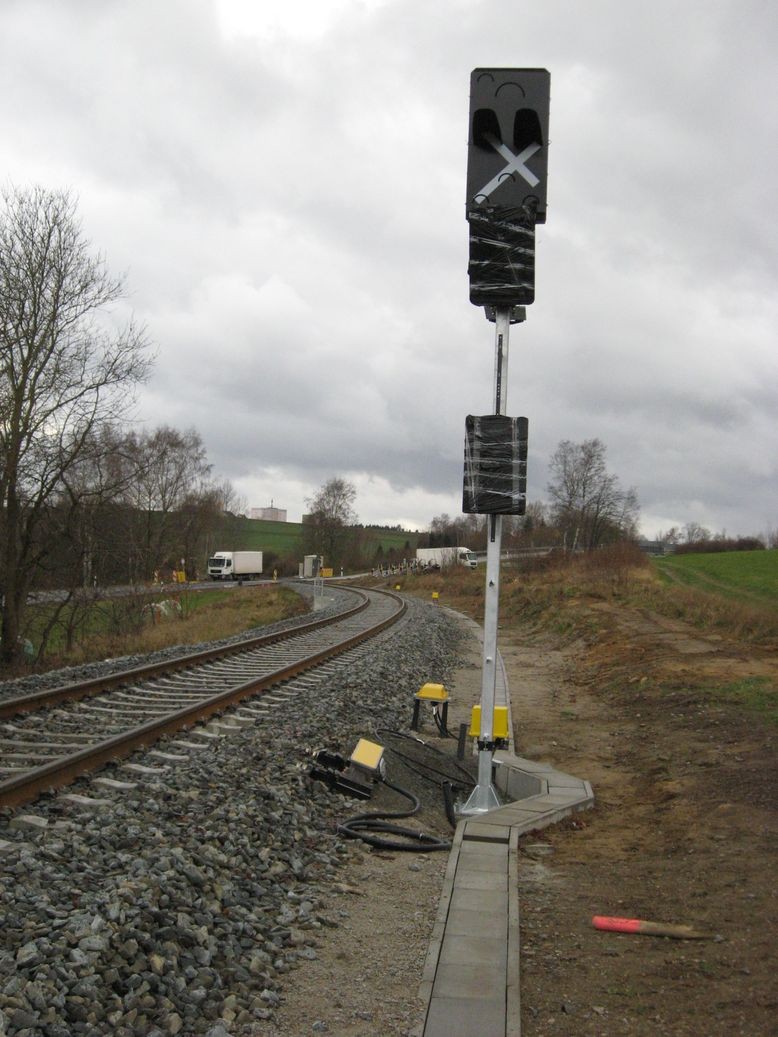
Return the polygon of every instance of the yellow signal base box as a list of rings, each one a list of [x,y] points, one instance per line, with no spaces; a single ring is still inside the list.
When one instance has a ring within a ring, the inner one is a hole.
[[[350,762],[354,765],[368,772],[379,772],[385,747],[363,738],[360,738],[350,758]]]
[[[416,699],[421,700],[439,703],[448,701],[449,695],[444,685],[433,683],[425,683],[414,696]]]
[[[492,734],[495,739],[507,739],[509,736],[508,723],[508,711],[506,706],[495,706],[493,713],[493,730]],[[480,737],[481,717],[481,705],[476,705],[472,707],[470,727],[468,731],[468,736],[476,738]]]

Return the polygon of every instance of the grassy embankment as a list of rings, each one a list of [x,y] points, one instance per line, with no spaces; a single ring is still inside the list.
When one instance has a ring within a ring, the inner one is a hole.
[[[141,654],[178,644],[193,644],[229,636],[306,612],[308,608],[306,601],[289,588],[267,584],[259,586],[234,587],[200,591],[191,590],[184,586],[153,593],[144,591],[97,600],[80,609],[69,649],[64,622],[59,623],[52,632],[46,657],[36,668],[47,669],[133,654]],[[30,608],[27,635],[37,653],[44,627],[52,615],[53,605],[41,604]],[[163,610],[152,610],[151,603],[168,603]]]
[[[531,624],[566,640],[583,638],[590,644],[607,635],[607,624],[601,609],[591,607],[605,603],[614,607],[648,610],[687,623],[706,634],[752,646],[755,652],[769,653],[778,646],[778,551],[733,552],[729,554],[672,556],[655,562],[628,548],[607,550],[587,556],[543,560],[522,571],[504,562],[501,574],[500,627],[513,623]],[[436,590],[441,602],[483,621],[484,570],[469,571],[456,567],[445,572],[385,581],[390,585],[400,584],[404,591],[429,599]],[[773,679],[753,677],[738,681],[712,684],[709,679],[694,689],[720,701],[737,703],[778,723],[778,689]]]

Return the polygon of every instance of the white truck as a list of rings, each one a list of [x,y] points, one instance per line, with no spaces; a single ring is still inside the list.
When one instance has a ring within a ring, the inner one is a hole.
[[[212,580],[229,580],[248,579],[261,576],[263,571],[263,551],[217,551],[208,561],[208,574]]]
[[[458,564],[474,569],[477,565],[477,557],[468,547],[455,547],[421,548],[416,550],[416,560],[419,567],[426,568],[443,569]]]

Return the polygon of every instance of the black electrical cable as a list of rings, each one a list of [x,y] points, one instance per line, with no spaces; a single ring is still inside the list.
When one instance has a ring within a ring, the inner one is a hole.
[[[407,740],[415,743],[453,763],[455,769],[465,777],[467,786],[473,788],[476,783],[472,774],[459,764],[433,745],[416,736],[409,735],[401,731],[383,728],[379,728],[377,733]],[[456,781],[450,774],[419,761],[412,761],[420,766],[450,781]],[[391,746],[387,746],[391,751],[405,761],[412,759]]]
[[[403,811],[377,811],[356,815],[337,827],[337,833],[347,838],[356,838],[376,847],[401,851],[428,852],[451,849],[451,842],[426,833],[396,825],[384,819],[392,818],[396,819],[413,816],[420,808],[420,802],[414,794],[384,779],[379,779],[388,787],[401,795],[412,803],[411,809]],[[407,841],[401,842],[370,833],[383,833],[400,837]]]
[[[433,716],[435,724],[441,736],[445,738],[455,738],[455,736],[449,732],[447,728],[444,724],[441,716],[435,706],[433,709]]]
[[[387,751],[393,753],[403,764],[407,768],[423,779],[441,788],[447,781],[461,788],[471,788],[476,784],[470,775],[467,782],[458,781],[447,773],[415,759],[410,756],[391,746],[386,746]],[[436,774],[440,777],[432,777]]]
[[[456,828],[457,822],[454,804],[454,786],[449,782],[443,783],[443,790],[445,809],[447,818],[452,828]]]

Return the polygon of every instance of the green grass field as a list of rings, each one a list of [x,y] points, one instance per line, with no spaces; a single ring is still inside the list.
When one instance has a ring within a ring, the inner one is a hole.
[[[706,590],[742,600],[765,603],[774,602],[778,605],[778,550],[753,551],[671,555],[655,560],[656,569],[666,580],[677,582],[701,590]]]
[[[295,558],[302,561],[303,553],[303,523],[280,522],[243,518],[232,519],[232,532],[226,536],[231,542],[220,545],[214,549],[261,550],[266,553],[273,552],[280,558]],[[364,537],[367,557],[370,561],[380,546],[384,553],[395,549],[410,556],[414,556],[419,533],[369,527],[360,530]]]
[[[225,544],[223,549],[261,550],[265,552],[273,552],[281,558],[292,556],[302,558],[302,533],[303,527],[301,523],[269,521],[242,518],[234,520],[234,543]]]

